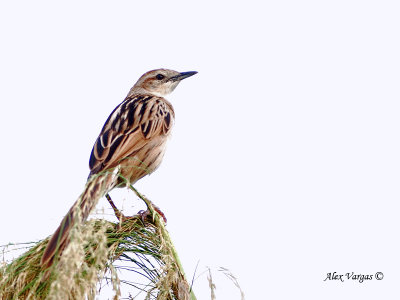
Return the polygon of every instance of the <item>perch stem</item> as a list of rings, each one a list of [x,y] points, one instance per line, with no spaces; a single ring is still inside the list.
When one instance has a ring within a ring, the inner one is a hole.
[[[164,239],[167,243],[169,246],[170,244],[171,253],[175,261],[178,268],[178,270],[181,276],[185,281],[187,285],[188,286],[189,286],[188,281],[184,272],[184,270],[176,249],[173,244],[169,234],[165,227],[165,223],[162,220],[162,218],[154,208],[150,200],[149,200],[135,189],[131,184],[130,186],[131,190],[134,191],[137,196],[145,202],[149,210],[154,217],[156,225],[161,229],[161,232]],[[190,289],[190,300],[197,300],[197,299],[192,289]]]

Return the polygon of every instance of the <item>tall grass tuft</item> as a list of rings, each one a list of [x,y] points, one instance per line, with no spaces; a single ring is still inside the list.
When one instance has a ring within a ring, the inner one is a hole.
[[[104,284],[110,287],[113,293],[113,300],[121,299],[122,291],[129,291],[129,299],[134,299],[139,294],[146,300],[156,299],[161,300],[197,300],[187,281],[176,250],[164,225],[163,218],[152,203],[131,186],[124,178],[119,177],[140,199],[146,203],[148,209],[146,214],[140,213],[133,216],[124,216],[115,206],[110,198],[108,198],[114,209],[118,222],[95,219],[84,222],[77,220],[69,233],[69,243],[56,258],[50,268],[45,270],[41,266],[41,259],[50,238],[34,243],[29,248],[25,244],[21,244],[27,251],[9,263],[0,263],[0,300],[28,299],[33,300],[50,299],[94,299],[100,294]],[[85,210],[90,211],[100,198],[105,195],[117,180],[118,168],[99,174],[90,179],[73,209],[81,207]],[[245,299],[237,280],[227,269],[221,267],[220,271],[233,282],[240,292],[241,300]],[[211,299],[216,299],[215,286],[209,269],[208,281],[211,292]],[[120,279],[118,275],[123,273],[129,272],[130,280]],[[86,200],[91,196],[92,202]],[[74,212],[79,215],[79,209]]]
[[[11,262],[0,267],[0,299],[95,299],[100,292],[99,287],[104,282],[112,288],[114,294],[113,299],[119,299],[121,295],[121,288],[128,285],[133,293],[145,293],[145,299],[192,300],[197,299],[189,287],[176,251],[160,216],[148,200],[131,187],[147,205],[150,212],[144,218],[142,214],[128,217],[118,215],[120,220],[116,223],[98,219],[86,221],[82,224],[76,224],[70,232],[70,242],[58,260],[47,270],[42,270],[40,266],[40,260],[49,239],[40,241],[19,257]],[[118,276],[118,270],[130,271],[139,280],[121,281]]]

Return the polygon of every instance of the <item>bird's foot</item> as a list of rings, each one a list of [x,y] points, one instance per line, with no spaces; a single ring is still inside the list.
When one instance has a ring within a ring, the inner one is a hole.
[[[151,218],[152,220],[152,215],[149,209],[145,210],[145,211],[143,210],[139,211],[138,214],[140,217],[143,223],[147,218]],[[162,218],[165,224],[167,223],[167,220],[164,213],[160,210],[160,208],[155,205],[150,201],[148,200],[150,203],[152,207]]]

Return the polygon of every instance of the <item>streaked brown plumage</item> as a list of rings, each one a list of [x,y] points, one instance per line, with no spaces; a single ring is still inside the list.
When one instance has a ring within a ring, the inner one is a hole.
[[[90,171],[89,178],[95,178],[89,181],[84,192],[71,208],[50,240],[42,256],[41,265],[45,268],[49,267],[52,263],[56,254],[61,252],[66,247],[70,230],[77,220],[76,207],[80,210],[80,221],[84,221],[96,205],[100,197],[119,184],[121,180],[114,180],[110,177],[97,179],[93,176],[106,170],[118,167],[118,172],[132,184],[144,176],[153,172],[160,164],[164,154],[166,143],[174,122],[175,115],[172,105],[163,97],[173,91],[180,81],[197,73],[198,72],[186,72],[180,73],[176,71],[164,69],[160,69],[147,72],[141,76],[132,88],[123,102],[115,108],[106,121],[93,147],[89,163]]]

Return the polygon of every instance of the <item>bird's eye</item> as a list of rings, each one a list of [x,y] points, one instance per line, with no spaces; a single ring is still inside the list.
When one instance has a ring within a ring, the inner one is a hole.
[[[157,80],[161,80],[165,78],[165,76],[161,74],[157,74],[156,77]]]

